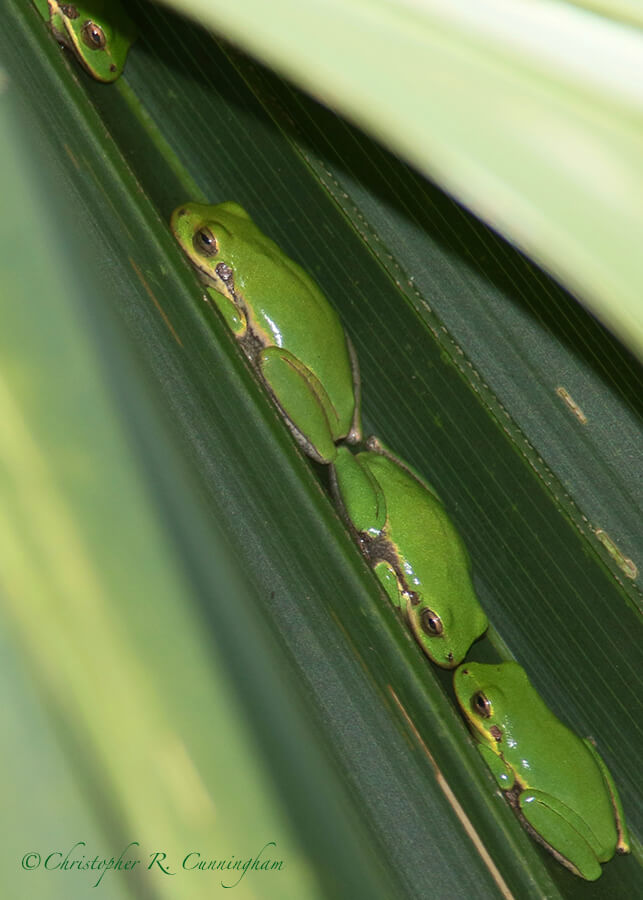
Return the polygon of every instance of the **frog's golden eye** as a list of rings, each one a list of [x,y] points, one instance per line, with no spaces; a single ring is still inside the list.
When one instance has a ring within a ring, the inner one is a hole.
[[[106,39],[103,30],[97,25],[90,21],[86,21],[82,27],[81,32],[83,41],[88,48],[94,50],[103,50],[106,44]]]
[[[209,228],[202,228],[195,232],[193,243],[194,248],[199,255],[210,257],[215,256],[218,252],[218,246],[215,237]]]
[[[420,623],[423,630],[427,635],[433,637],[441,635],[443,632],[443,627],[441,619],[435,612],[428,608],[424,608],[420,614]]]
[[[471,706],[474,713],[484,718],[489,718],[492,713],[492,709],[491,704],[483,692],[479,691],[473,695],[471,702]]]

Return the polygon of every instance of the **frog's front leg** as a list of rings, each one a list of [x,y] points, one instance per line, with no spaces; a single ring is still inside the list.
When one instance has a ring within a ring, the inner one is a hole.
[[[503,759],[491,749],[491,747],[485,744],[480,743],[476,745],[478,751],[494,777],[499,787],[504,791],[509,791],[513,787],[515,780],[515,776],[511,767],[507,765]]]
[[[234,302],[228,295],[208,286],[206,290],[208,297],[218,310],[226,323],[236,337],[239,338],[243,336],[247,329],[247,319],[244,313]]]
[[[334,493],[352,527],[360,534],[368,535],[373,538],[380,537],[386,523],[386,502],[382,491],[377,481],[368,468],[361,463],[360,454],[354,455],[345,446],[338,448],[331,472]]]
[[[339,504],[343,509],[345,517],[356,534],[362,550],[392,605],[403,615],[407,614],[407,596],[395,567],[390,559],[393,547],[385,531],[387,520],[386,498],[381,487],[369,468],[361,463],[360,454],[355,456],[345,447],[339,447],[336,460],[331,470],[333,489]]]
[[[576,812],[555,797],[543,792],[534,790],[525,790],[519,795],[517,809],[530,833],[552,853],[558,861],[579,876],[591,881],[598,879],[602,873],[601,865],[591,844],[592,836],[590,830]]]
[[[338,504],[342,507],[345,517],[361,542],[369,537],[375,540],[381,536],[386,524],[386,501],[381,488],[369,469],[361,463],[359,453],[356,457],[344,446],[337,448],[337,455],[331,470],[331,477],[333,488]],[[395,569],[389,561],[382,559],[373,560],[366,549],[365,554],[372,566],[374,573],[394,606],[399,610],[403,609],[402,591]]]
[[[256,364],[275,402],[281,410],[292,433],[304,451],[316,461],[325,464],[331,463],[336,455],[335,435],[339,433],[339,420],[325,389],[317,377],[290,352],[282,348],[272,346],[260,351]]]
[[[405,595],[394,567],[387,561],[379,560],[373,568],[375,574],[393,606],[401,612],[404,612],[404,605]]]

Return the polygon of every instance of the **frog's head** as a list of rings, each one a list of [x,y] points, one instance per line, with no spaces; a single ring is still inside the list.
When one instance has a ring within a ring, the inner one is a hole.
[[[240,236],[251,222],[247,213],[238,204],[227,202],[216,205],[186,203],[179,207],[172,213],[170,224],[174,235],[182,249],[205,283],[225,293],[221,283],[222,273],[233,273],[235,266],[235,251],[244,243]]]
[[[105,82],[112,82],[120,75],[124,67],[127,53],[136,35],[133,23],[118,4],[104,0],[84,0],[84,2],[68,4],[53,4],[56,8],[51,20],[53,29],[57,38],[74,52],[91,75],[98,80]]]
[[[498,751],[502,749],[504,743],[511,740],[512,724],[515,720],[517,709],[529,704],[529,697],[534,693],[524,669],[517,663],[510,661],[495,665],[469,662],[457,669],[454,675],[454,688],[457,699],[463,713],[469,724],[481,740]]]
[[[407,617],[415,638],[432,661],[443,668],[452,669],[459,665],[465,657],[472,643],[483,634],[488,625],[488,620],[471,589],[472,598],[464,612],[459,606],[455,607],[450,597],[441,601],[437,598],[423,596],[419,603],[409,599],[407,606]]]

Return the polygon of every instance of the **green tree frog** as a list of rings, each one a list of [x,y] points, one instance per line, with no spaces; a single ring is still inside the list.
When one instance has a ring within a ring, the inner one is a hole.
[[[62,3],[57,0],[34,0],[35,5],[41,15],[49,25],[56,39],[74,53],[85,68],[95,79],[105,82],[114,81],[123,71],[128,50],[135,38],[135,29],[118,0],[84,0],[78,3]]]
[[[366,451],[353,455],[346,446],[339,449],[330,474],[334,493],[351,529],[356,535],[361,549],[392,603],[405,617],[422,649],[433,662],[444,668],[453,668],[463,660],[471,644],[486,630],[488,622],[473,589],[468,554],[461,538],[439,498],[429,484],[388,450],[374,437],[366,442]]]
[[[550,711],[529,681],[525,670],[514,661],[493,665],[472,662],[463,665],[454,673],[454,688],[458,702],[477,739],[480,753],[528,832],[551,852],[557,860],[577,875],[588,880],[596,880],[602,874],[601,863],[610,860],[616,852],[629,853],[629,840],[622,807],[614,782],[604,762],[590,741],[578,737]]]
[[[175,210],[171,218],[171,227],[180,246],[205,284],[210,298],[237,339],[246,355],[265,385],[299,445],[315,461],[326,464],[335,458],[338,440],[356,441],[360,439],[359,380],[356,356],[335,311],[312,279],[256,226],[246,211],[236,203],[226,202],[215,205],[187,203]]]

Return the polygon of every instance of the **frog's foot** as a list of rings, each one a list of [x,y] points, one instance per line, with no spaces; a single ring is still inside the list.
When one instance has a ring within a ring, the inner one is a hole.
[[[278,347],[268,347],[260,353],[257,361],[260,372],[276,404],[281,411],[293,435],[306,454],[319,463],[328,464],[334,460],[337,452],[334,435],[339,431],[339,421],[325,389],[317,377],[288,351]]]
[[[617,832],[617,836],[616,852],[623,854],[630,852],[630,842],[628,829],[625,820],[624,812],[617,788],[610,772],[605,763],[590,739],[585,739],[584,741],[600,770],[609,794],[611,798]]]
[[[359,365],[356,352],[350,338],[346,336],[347,345],[349,356],[352,378],[354,398],[354,411],[350,429],[345,438],[346,442],[350,444],[358,444],[362,439],[361,414],[361,381],[359,369]]]
[[[597,854],[590,843],[591,833],[583,821],[573,810],[551,795],[539,791],[527,790],[520,794],[516,808],[530,834],[539,842],[545,846],[560,863],[582,878],[591,881],[598,879],[603,874]]]

